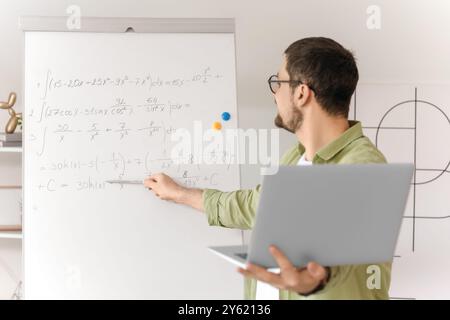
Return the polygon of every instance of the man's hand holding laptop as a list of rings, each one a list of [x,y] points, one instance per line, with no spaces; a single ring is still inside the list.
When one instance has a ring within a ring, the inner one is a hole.
[[[244,276],[252,278],[269,284],[279,289],[288,290],[304,295],[308,295],[324,286],[328,280],[330,275],[330,269],[322,266],[314,262],[309,262],[305,268],[298,268],[292,264],[282,251],[275,246],[270,246],[269,251],[277,263],[280,269],[280,273],[278,274],[269,271],[265,268],[254,264],[248,263],[246,269],[242,268],[238,268],[238,271]]]

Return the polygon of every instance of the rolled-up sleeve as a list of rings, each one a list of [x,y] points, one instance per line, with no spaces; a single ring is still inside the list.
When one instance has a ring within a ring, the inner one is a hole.
[[[255,189],[243,190],[239,190],[231,192],[224,192],[214,189],[204,189],[202,199],[205,212],[206,213],[209,225],[240,229],[251,229],[254,223],[259,199],[261,186],[259,184]]]

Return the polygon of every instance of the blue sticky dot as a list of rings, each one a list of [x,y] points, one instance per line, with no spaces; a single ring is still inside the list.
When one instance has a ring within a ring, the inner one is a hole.
[[[224,121],[228,121],[229,120],[231,116],[230,113],[226,112],[223,112],[222,114],[222,118]]]

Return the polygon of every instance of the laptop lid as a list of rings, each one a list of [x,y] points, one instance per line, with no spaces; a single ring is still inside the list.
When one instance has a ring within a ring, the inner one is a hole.
[[[326,266],[378,263],[392,261],[413,173],[413,164],[359,164],[341,165],[290,166],[281,166],[277,174],[264,176],[256,220],[252,233],[249,248],[248,261],[269,268],[277,267],[276,263],[267,248],[273,244],[279,247],[296,266],[305,266],[310,260]]]

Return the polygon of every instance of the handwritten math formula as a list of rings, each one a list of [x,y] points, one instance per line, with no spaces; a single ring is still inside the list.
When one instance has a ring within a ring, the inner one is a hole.
[[[169,152],[172,145],[171,136],[178,128],[189,127],[191,121],[201,119],[207,110],[195,98],[203,91],[208,91],[211,86],[220,86],[225,77],[210,67],[205,67],[194,73],[172,78],[150,73],[135,75],[130,74],[95,76],[83,78],[58,76],[50,69],[39,75],[31,85],[34,97],[32,107],[27,109],[26,137],[29,148],[26,152],[32,154],[34,170],[39,172],[39,177],[32,187],[39,192],[88,191],[93,192],[121,188],[125,185],[109,185],[105,180],[114,179],[143,178],[157,172],[166,172],[181,184],[191,187],[207,186],[212,187],[220,185],[221,177],[228,173],[234,154],[233,150],[211,151],[210,158],[220,161],[221,167],[210,166],[208,169],[193,162],[193,154],[174,156]]]

